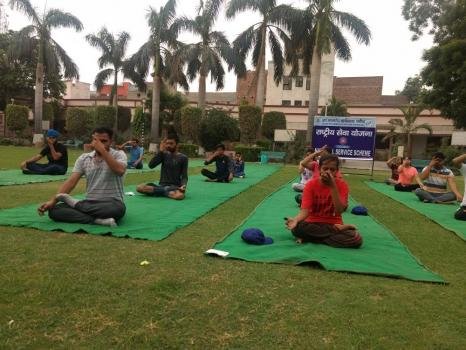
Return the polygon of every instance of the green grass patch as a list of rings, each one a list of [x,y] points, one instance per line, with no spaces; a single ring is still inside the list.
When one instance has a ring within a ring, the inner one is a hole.
[[[465,348],[466,320],[465,294],[466,286],[466,254],[464,242],[419,214],[369,189],[363,182],[368,176],[347,175],[353,197],[368,207],[371,214],[396,234],[401,241],[427,266],[444,277],[450,284],[439,285],[386,278],[324,271],[318,268],[244,262],[207,257],[202,253],[237,226],[266,195],[296,175],[296,168],[289,166],[282,169],[267,179],[217,208],[205,216],[160,242],[41,231],[30,229],[1,227],[0,272],[2,287],[0,291],[0,348],[132,348],[136,349],[225,348],[273,349],[284,348],[368,348],[461,349]],[[4,208],[46,200],[56,189],[60,183],[0,187],[0,206]],[[153,174],[131,174],[126,177],[126,185],[153,180]],[[21,160],[23,148],[11,148],[7,158]],[[0,168],[12,167],[1,158]],[[377,173],[375,178],[382,180],[387,173]],[[144,259],[151,263],[146,266],[139,266]],[[197,173],[200,169],[190,169],[190,173]],[[76,192],[84,191],[82,183]]]

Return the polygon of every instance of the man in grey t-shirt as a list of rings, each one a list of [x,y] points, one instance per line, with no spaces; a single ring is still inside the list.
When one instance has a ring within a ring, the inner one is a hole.
[[[49,201],[42,204],[38,209],[40,216],[49,210],[49,217],[55,221],[90,224],[97,224],[111,226],[116,226],[116,221],[125,215],[126,208],[123,201],[123,179],[126,171],[127,161],[125,153],[110,148],[114,131],[105,127],[95,128],[92,134],[93,139],[90,145],[94,150],[89,153],[84,153],[77,159],[72,174],[63,184],[60,188],[57,195],[53,196]],[[80,201],[68,195],[75,187],[83,175],[86,177],[86,199]]]
[[[161,164],[161,172],[159,184],[151,183],[137,185],[137,191],[144,194],[153,196],[166,197],[173,199],[180,200],[185,199],[185,193],[188,180],[188,176],[187,172],[188,166],[188,157],[185,155],[177,151],[178,139],[176,135],[168,135],[166,139],[161,142],[159,151],[155,155],[149,163],[149,168],[154,168],[160,164]]]

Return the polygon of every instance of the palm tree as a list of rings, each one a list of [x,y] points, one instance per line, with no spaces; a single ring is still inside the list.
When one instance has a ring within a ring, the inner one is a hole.
[[[182,18],[181,25],[184,29],[200,37],[199,42],[188,45],[186,49],[187,71],[187,77],[192,82],[199,74],[199,91],[198,106],[203,110],[205,109],[206,89],[206,79],[210,73],[211,81],[216,83],[216,89],[219,90],[224,87],[224,81],[225,71],[222,64],[222,60],[227,62],[229,71],[234,67],[238,74],[244,73],[245,69],[244,64],[236,64],[239,62],[234,54],[229,42],[223,32],[212,30],[218,15],[219,9],[223,0],[209,0],[205,3],[201,0],[198,10],[198,14],[194,19]]]
[[[186,91],[189,87],[186,78],[182,71],[183,62],[181,54],[175,54],[174,51],[179,50],[183,45],[177,41],[177,36],[181,28],[178,20],[175,19],[176,0],[169,0],[158,11],[150,6],[147,16],[148,23],[151,32],[148,41],[131,57],[127,70],[134,70],[142,77],[147,76],[151,67],[153,68],[152,110],[151,119],[151,131],[150,136],[152,142],[157,143],[159,139],[160,101],[160,93],[163,79],[171,85],[180,84]]]
[[[312,118],[317,115],[320,85],[321,61],[322,55],[331,53],[333,48],[338,58],[347,61],[351,59],[351,50],[349,44],[343,34],[341,28],[348,30],[356,39],[360,43],[368,45],[371,39],[371,33],[365,22],[352,14],[335,10],[333,5],[338,0],[307,0],[308,4],[307,8],[301,11],[301,16],[300,20],[294,23],[292,38],[294,51],[302,55],[303,61],[303,74],[311,77],[308,116],[308,121],[307,140],[311,142],[314,119]]]
[[[331,100],[330,98],[328,105],[327,103],[324,110],[324,107],[321,111],[320,115],[323,116],[348,116],[347,107],[345,102],[341,100],[339,100],[334,96],[332,96]]]
[[[283,41],[286,46],[290,44],[290,39],[288,33],[283,29],[287,28],[297,13],[291,6],[285,5],[276,6],[276,0],[231,0],[228,5],[226,13],[227,18],[233,18],[240,12],[248,10],[257,11],[261,14],[262,20],[248,28],[235,39],[233,43],[235,49],[244,61],[249,51],[253,51],[252,60],[255,71],[254,81],[256,82],[256,99],[255,104],[262,109],[265,101],[266,69],[266,44],[268,40],[274,63],[274,81],[278,84],[281,80],[283,75],[284,57],[281,41]]]
[[[386,134],[382,140],[383,141],[402,135],[406,139],[407,151],[407,156],[411,157],[412,151],[412,134],[418,130],[423,129],[427,130],[432,135],[432,128],[429,124],[425,123],[416,125],[416,121],[425,107],[421,105],[410,105],[403,107],[399,107],[403,114],[404,119],[398,118],[391,118],[388,122],[391,126],[390,132]]]
[[[127,45],[131,35],[124,31],[118,34],[117,38],[104,27],[96,34],[87,34],[86,39],[90,45],[101,50],[102,54],[98,60],[99,70],[110,64],[113,68],[102,69],[96,76],[95,79],[94,84],[98,90],[102,89],[106,81],[113,75],[114,80],[112,90],[109,101],[114,107],[118,107],[118,95],[117,91],[118,85],[118,75],[121,71],[125,77],[130,78],[141,88],[144,86],[144,82],[136,75],[134,71],[127,71],[126,69],[128,65],[125,59]]]
[[[79,19],[71,14],[62,11],[58,9],[50,9],[41,16],[38,13],[29,0],[9,0],[10,6],[24,13],[32,22],[32,24],[21,29],[18,34],[14,50],[16,55],[23,55],[25,51],[35,54],[37,59],[34,107],[34,129],[37,134],[42,133],[42,115],[44,87],[44,74],[59,74],[63,70],[63,76],[68,79],[79,78],[78,68],[71,58],[67,54],[65,50],[52,38],[51,30],[55,28],[72,28],[78,31],[82,30],[83,26]]]

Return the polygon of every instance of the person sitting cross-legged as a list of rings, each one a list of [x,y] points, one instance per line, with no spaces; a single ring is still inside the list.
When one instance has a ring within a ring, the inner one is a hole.
[[[40,216],[47,212],[50,218],[55,221],[62,222],[105,225],[110,226],[116,226],[119,219],[123,217],[126,211],[124,200],[123,180],[126,171],[127,159],[124,152],[110,148],[112,141],[113,131],[105,127],[97,127],[92,133],[92,141],[89,146],[93,150],[89,153],[84,153],[77,159],[72,173],[59,189],[57,194],[38,208]],[[86,176],[86,197],[82,200],[73,198],[69,194],[76,186],[82,176]]]
[[[420,177],[424,182],[422,186],[414,191],[419,200],[428,203],[446,203],[456,201],[454,200],[462,201],[462,195],[458,192],[454,178],[454,175],[451,170],[444,166],[445,157],[442,152],[435,152],[431,161],[421,172]],[[449,192],[447,188],[447,184],[450,188]]]
[[[139,140],[136,138],[132,138],[131,140],[126,142],[120,146],[116,147],[119,149],[125,151],[126,146],[130,146],[129,150],[130,158],[127,163],[127,168],[130,169],[143,169],[143,163],[144,149],[139,144]]]
[[[286,226],[297,239],[298,243],[308,242],[326,244],[333,247],[348,248],[359,248],[362,244],[362,237],[353,225],[344,225],[341,214],[347,209],[348,203],[348,186],[344,180],[337,176],[337,172],[339,167],[339,158],[335,155],[324,155],[319,160],[320,176],[308,181],[304,188],[300,212],[293,218],[286,218]]]
[[[233,168],[234,168],[233,173],[234,177],[240,178],[244,178],[245,176],[245,164],[243,160],[242,155],[242,154],[238,152],[236,153],[235,154],[235,158]]]
[[[463,154],[457,157],[452,160],[453,164],[460,168],[460,170],[464,178],[465,187],[464,192],[463,199],[461,203],[460,208],[456,211],[454,215],[455,219],[459,220],[466,221],[466,162],[465,164],[466,158],[466,153]]]
[[[62,175],[66,174],[68,167],[68,155],[66,146],[56,141],[60,133],[53,129],[49,129],[46,134],[46,139],[47,145],[43,148],[39,154],[21,163],[21,168],[24,174],[45,175]],[[48,160],[47,164],[36,163],[44,157],[45,155]]]
[[[178,139],[176,135],[169,135],[161,142],[159,151],[154,156],[149,163],[149,168],[154,168],[160,164],[161,164],[161,171],[160,180],[158,185],[154,183],[141,184],[137,186],[137,191],[147,195],[161,197],[167,197],[173,199],[180,200],[184,199],[188,180],[188,175],[187,171],[188,167],[188,156],[178,152]]]
[[[391,169],[391,174],[390,178],[386,179],[385,183],[389,185],[394,185],[398,183],[399,176],[398,171],[399,166],[402,164],[402,158],[397,156],[390,158],[386,163],[387,167]]]
[[[216,171],[212,172],[207,169],[202,169],[201,174],[208,178],[206,181],[217,182],[231,182],[233,178],[233,163],[231,159],[225,153],[225,146],[222,144],[220,144],[215,147],[215,151],[203,164],[208,165],[215,162],[216,166]]]
[[[395,191],[407,192],[411,192],[421,187],[422,183],[418,175],[417,169],[411,165],[411,157],[404,157],[402,164],[398,167],[397,171],[399,176],[398,175],[398,180],[394,187]],[[413,184],[413,180],[416,180],[417,184]]]

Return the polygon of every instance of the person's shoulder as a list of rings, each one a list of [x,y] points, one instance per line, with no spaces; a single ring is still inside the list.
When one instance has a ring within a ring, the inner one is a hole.
[[[186,161],[188,160],[188,156],[180,152],[178,152],[177,155],[178,158],[182,160],[186,160]]]

